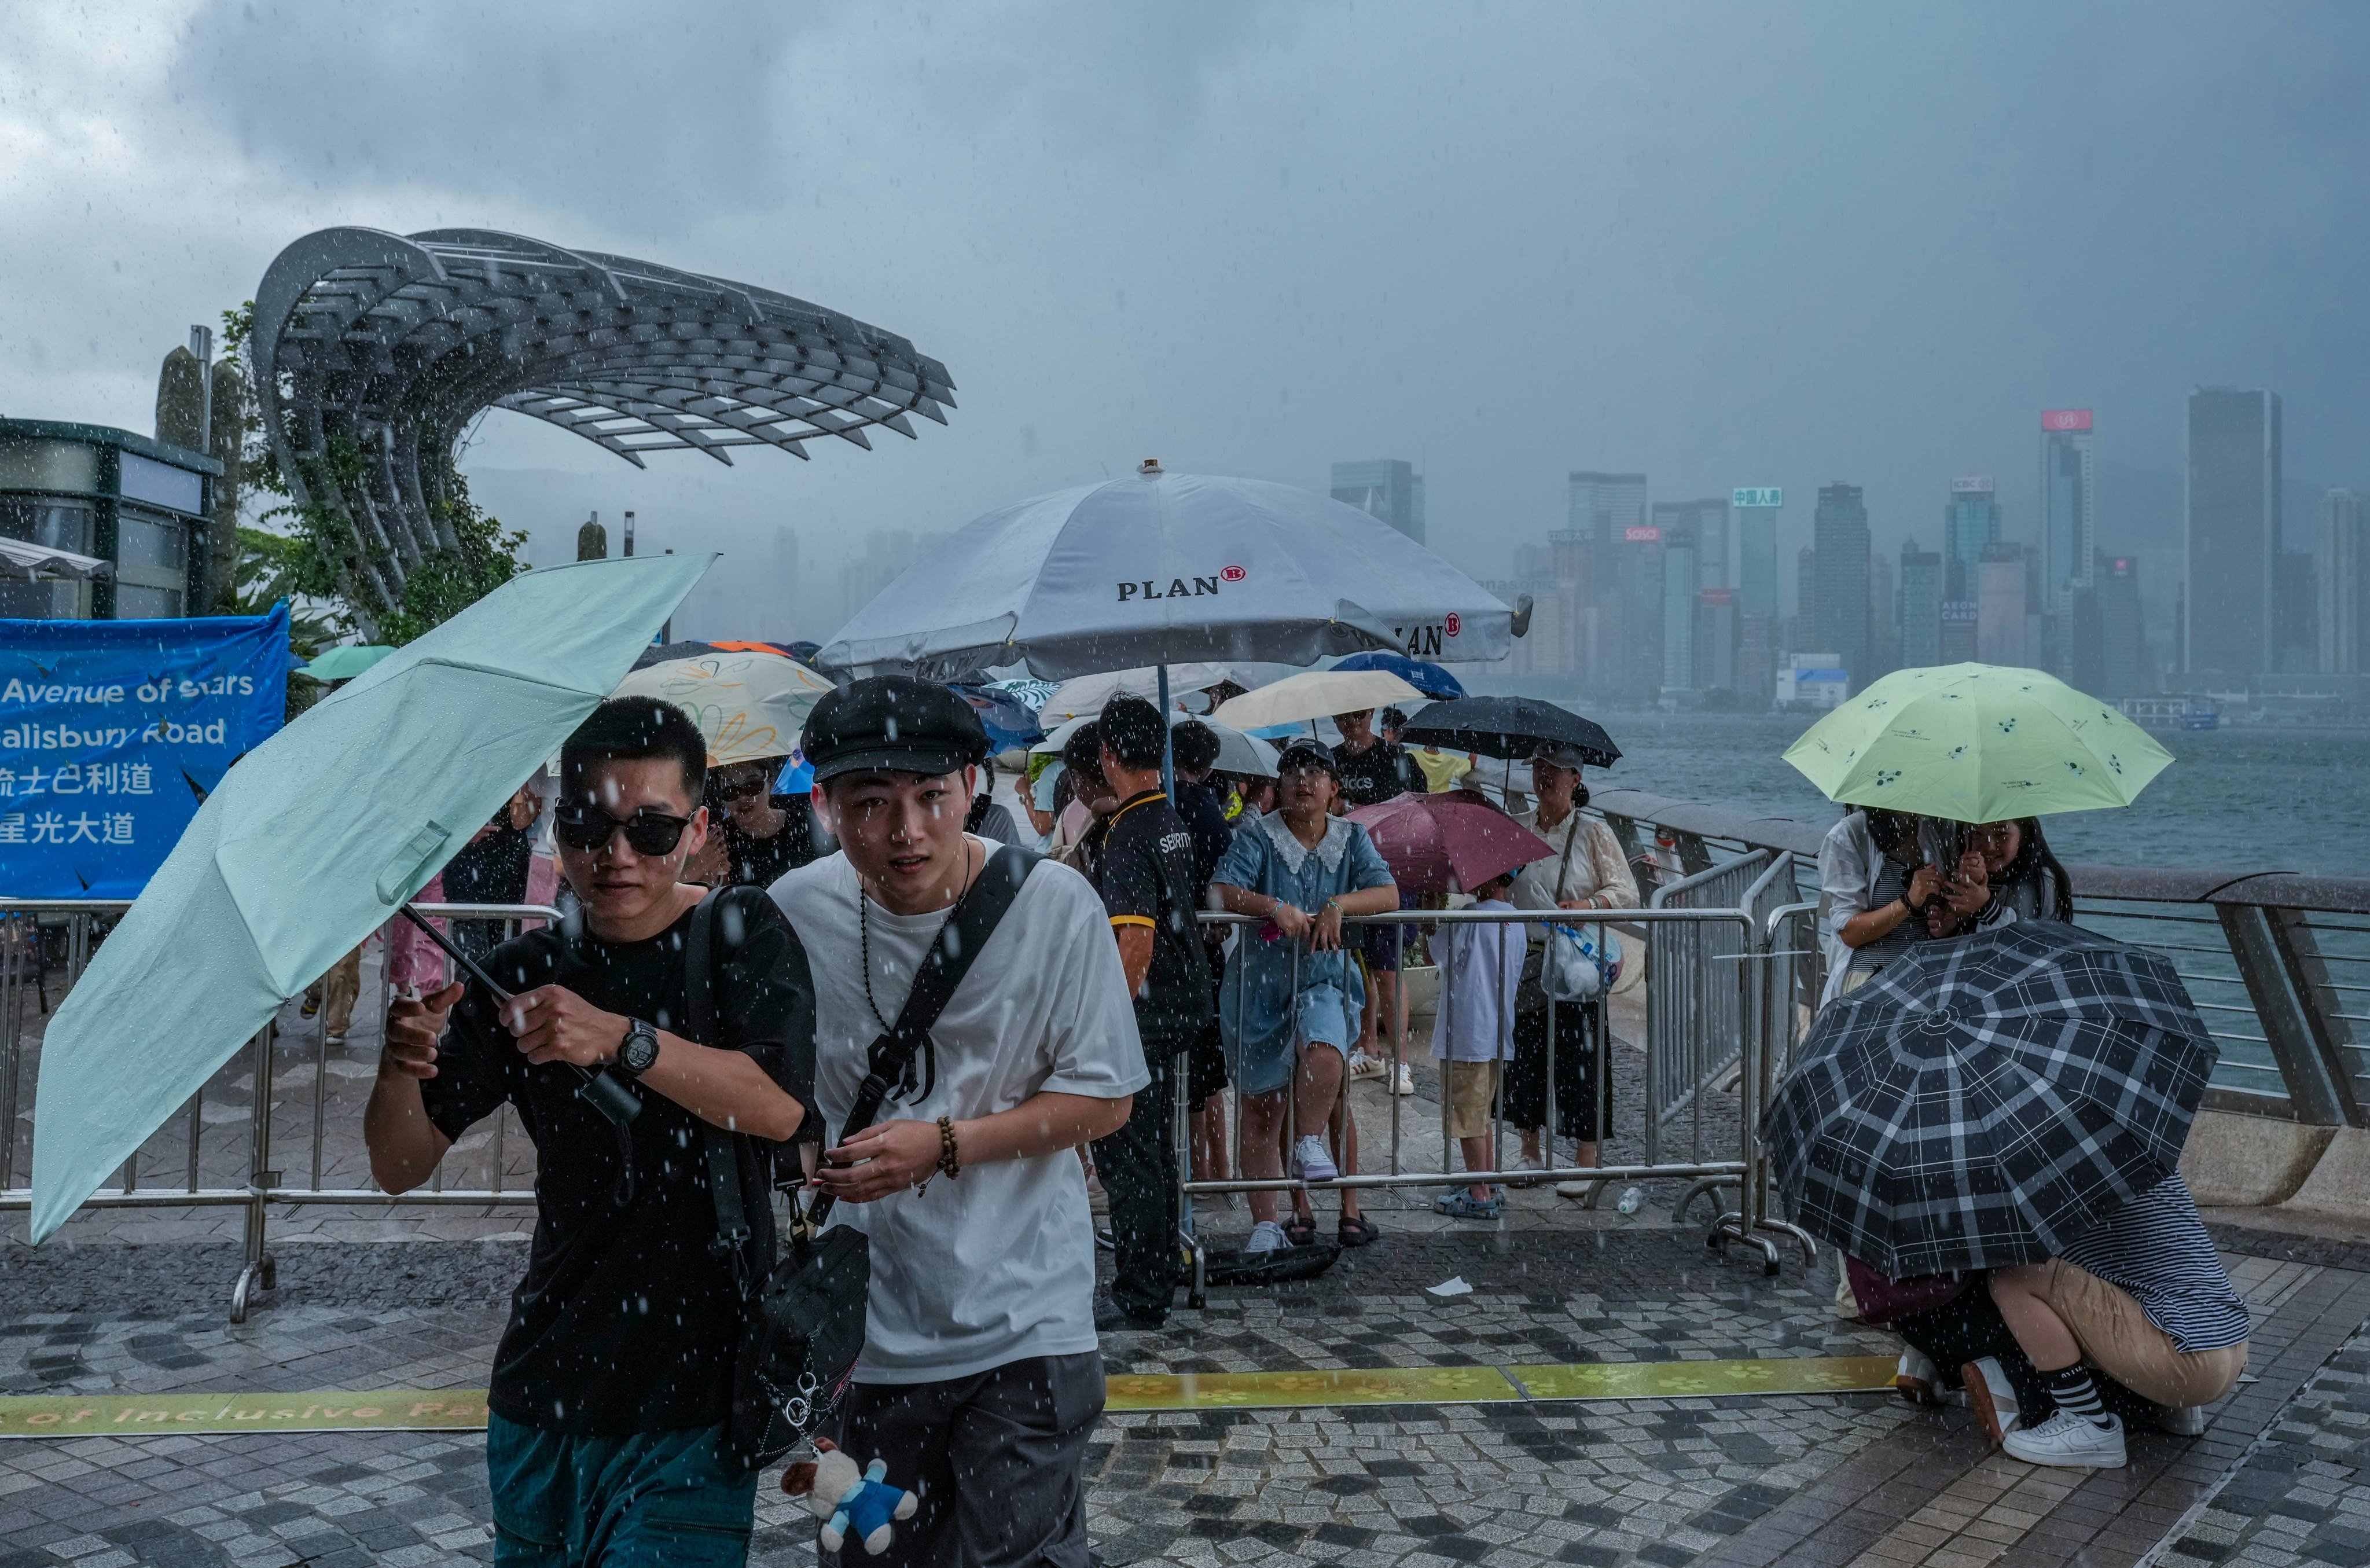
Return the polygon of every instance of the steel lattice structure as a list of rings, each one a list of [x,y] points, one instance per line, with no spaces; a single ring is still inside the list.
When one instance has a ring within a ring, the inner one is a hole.
[[[694,449],[729,466],[733,446],[770,445],[806,458],[805,442],[831,436],[869,450],[869,428],[882,427],[913,438],[911,413],[943,422],[954,391],[945,368],[903,338],[788,295],[660,265],[481,229],[437,229],[409,236],[343,226],[300,238],[276,257],[257,291],[252,355],[263,426],[299,502],[328,507],[351,530],[357,597],[390,610],[400,602],[407,573],[432,552],[458,545],[443,512],[458,439],[484,409],[512,409],[580,434],[640,467],[647,452]],[[363,465],[360,479],[328,483],[340,441]]]

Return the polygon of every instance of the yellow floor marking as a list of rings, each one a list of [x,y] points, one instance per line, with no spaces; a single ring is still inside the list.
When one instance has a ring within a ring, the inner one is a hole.
[[[1509,1366],[1504,1371],[1534,1400],[1650,1399],[1725,1395],[1777,1395],[1892,1389],[1897,1362],[1892,1357],[1784,1357],[1762,1359]]]
[[[483,1429],[488,1418],[485,1390],[408,1390],[338,1392],[76,1396],[19,1396],[0,1398],[0,1437],[54,1437],[156,1433],[300,1432],[346,1430]]]
[[[1133,1412],[1231,1408],[1278,1408],[1307,1406],[1513,1401],[1522,1396],[1495,1367],[1467,1366],[1165,1375],[1107,1375],[1106,1410]]]
[[[1890,1389],[1895,1363],[1883,1357],[1807,1357],[1751,1360],[1335,1369],[1178,1375],[1109,1375],[1105,1407],[1113,1412],[1518,1402],[1524,1401],[1668,1399],[1720,1395],[1812,1394]],[[0,1438],[72,1436],[158,1432],[201,1433],[483,1429],[488,1416],[484,1389],[337,1392],[0,1397]]]

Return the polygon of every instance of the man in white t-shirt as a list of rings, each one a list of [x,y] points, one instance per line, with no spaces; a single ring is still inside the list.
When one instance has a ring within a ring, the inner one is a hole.
[[[973,711],[944,687],[900,676],[859,681],[816,705],[802,746],[816,770],[816,801],[842,850],[777,881],[771,893],[805,945],[816,991],[816,1111],[828,1150],[817,1183],[839,1201],[833,1216],[868,1234],[871,1269],[865,1347],[841,1410],[839,1445],[861,1463],[883,1459],[891,1482],[918,1493],[919,1512],[900,1525],[880,1563],[1050,1564],[1084,1568],[1087,1558],[1081,1459],[1104,1399],[1094,1318],[1091,1227],[1076,1146],[1119,1130],[1148,1078],[1122,970],[1095,888],[1073,870],[1039,862],[941,1013],[906,1092],[867,1130],[840,1142],[874,1039],[892,1028],[937,934],[997,847],[962,831],[988,742]]]

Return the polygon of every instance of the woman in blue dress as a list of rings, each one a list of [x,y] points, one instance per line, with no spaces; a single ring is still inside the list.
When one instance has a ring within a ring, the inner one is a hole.
[[[1211,877],[1211,892],[1233,913],[1265,917],[1266,925],[1239,928],[1220,992],[1220,1022],[1231,1073],[1241,1093],[1242,1175],[1271,1180],[1281,1174],[1286,1087],[1292,1090],[1298,1137],[1292,1156],[1294,1177],[1329,1182],[1340,1174],[1320,1136],[1340,1095],[1349,1045],[1358,1036],[1364,998],[1363,980],[1341,944],[1342,917],[1397,911],[1398,890],[1364,827],[1330,814],[1341,783],[1331,751],[1313,742],[1296,740],[1278,758],[1278,810],[1242,825]],[[1287,1245],[1272,1191],[1249,1194],[1255,1226],[1246,1251],[1261,1251]],[[1364,1228],[1346,1191],[1341,1228]]]

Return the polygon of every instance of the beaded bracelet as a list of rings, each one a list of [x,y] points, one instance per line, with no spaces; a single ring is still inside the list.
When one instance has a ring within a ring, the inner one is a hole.
[[[938,1120],[941,1142],[941,1152],[938,1168],[951,1179],[959,1178],[961,1168],[960,1151],[950,1115],[941,1115]]]

